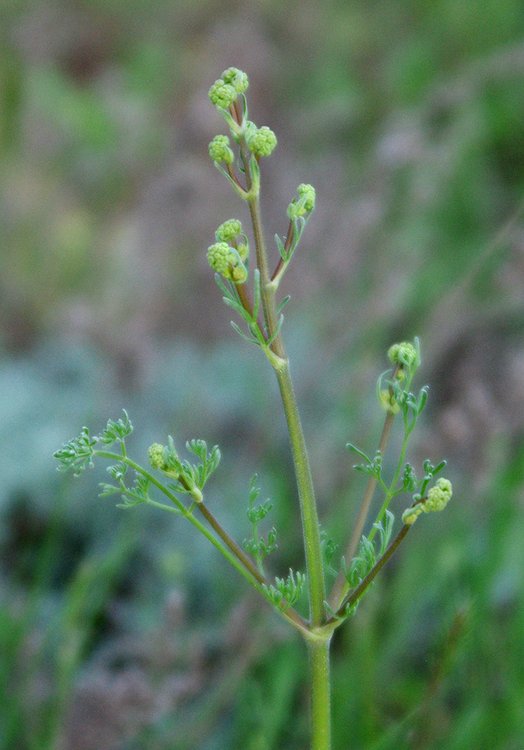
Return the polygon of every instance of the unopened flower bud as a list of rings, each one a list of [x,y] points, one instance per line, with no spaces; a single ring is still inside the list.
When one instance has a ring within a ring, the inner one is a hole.
[[[234,86],[226,82],[222,79],[218,79],[210,88],[208,94],[210,101],[216,106],[223,109],[228,109],[231,104],[236,100],[238,93]]]
[[[413,525],[419,516],[422,512],[421,505],[416,505],[409,508],[404,511],[402,515],[402,522],[406,525]]]
[[[308,184],[300,184],[297,188],[298,199],[294,199],[288,206],[287,212],[288,216],[292,221],[311,212],[315,206],[316,193],[314,187]]]
[[[231,267],[230,272],[230,277],[232,281],[236,284],[240,284],[245,283],[248,277],[247,267],[241,261],[236,265]]]
[[[451,482],[445,478],[439,478],[435,485],[429,489],[426,500],[423,504],[423,511],[427,513],[441,511],[446,507],[453,494]]]
[[[224,135],[218,135],[213,138],[208,147],[210,158],[217,163],[221,163],[232,164],[234,160],[234,154],[229,144],[230,142],[228,136]]]
[[[416,365],[418,360],[418,355],[417,350],[411,342],[400,342],[392,345],[388,351],[388,357],[391,363],[395,365],[404,366],[409,369]]]
[[[216,239],[220,242],[231,242],[242,233],[242,223],[237,219],[229,219],[220,225],[215,232]]]
[[[212,269],[226,278],[231,280],[237,284],[243,283],[247,280],[248,272],[237,250],[230,246],[225,242],[217,242],[209,247],[207,253],[208,262]]]
[[[246,73],[234,67],[230,67],[222,73],[221,78],[225,83],[232,86],[237,93],[243,93],[247,90],[249,83],[248,77]]]
[[[312,185],[308,184],[301,184],[297,187],[297,191],[299,198],[300,202],[303,202],[304,210],[309,213],[314,209],[315,205],[316,197],[316,193],[315,189]]]
[[[217,242],[209,247],[207,253],[207,257],[209,264],[213,270],[225,276],[228,276],[232,248],[225,242]]]
[[[389,389],[382,389],[379,394],[380,403],[383,408],[388,412],[392,414],[398,414],[400,410],[400,407],[395,398],[394,394],[390,393]]]
[[[453,492],[451,482],[445,478],[440,478],[428,492],[426,497],[404,511],[402,518],[403,523],[411,526],[422,513],[438,512],[444,510],[452,496]]]
[[[149,447],[148,452],[149,463],[153,469],[161,470],[165,468],[165,449],[163,445],[158,443],[154,443]]]
[[[236,248],[239,255],[242,261],[244,262],[248,259],[249,255],[249,246],[247,242],[239,241]]]
[[[277,144],[277,139],[275,134],[268,126],[262,126],[247,133],[246,137],[249,150],[257,157],[266,157],[271,155]]]

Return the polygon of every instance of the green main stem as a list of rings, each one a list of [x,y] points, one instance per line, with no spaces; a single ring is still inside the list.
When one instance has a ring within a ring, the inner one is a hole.
[[[280,334],[275,339],[272,346],[273,351],[281,359],[281,364],[275,368],[289,433],[300,505],[308,580],[311,626],[319,627],[324,619],[325,587],[319,523],[314,490],[308,454],[289,368],[289,364]],[[258,196],[249,201],[249,205],[254,231],[258,267],[260,272],[262,301],[268,336],[271,336],[276,326],[276,317],[274,292],[271,287],[267,256],[261,222]]]
[[[279,386],[289,433],[300,505],[309,597],[311,637],[305,636],[309,654],[311,686],[311,725],[312,739],[311,750],[331,750],[330,681],[329,650],[330,637],[312,635],[324,622],[325,585],[319,523],[309,459],[287,358],[282,338],[278,334],[271,345],[272,350],[278,358],[278,364],[273,364]],[[271,337],[277,327],[277,318],[275,302],[275,289],[272,285],[261,219],[259,199],[257,195],[248,201],[253,227],[256,249],[257,265],[260,273],[261,295],[267,336]],[[248,176],[247,161],[244,155],[243,159]]]
[[[330,638],[308,641],[309,660],[311,680],[311,713],[312,725],[311,750],[331,750],[331,718],[330,695]]]
[[[310,611],[311,623],[313,627],[321,625],[324,618],[324,609],[325,591],[322,554],[318,516],[312,479],[307,450],[288,364],[286,359],[286,365],[280,370],[275,370],[279,386],[288,428],[290,439],[300,504],[310,599]]]

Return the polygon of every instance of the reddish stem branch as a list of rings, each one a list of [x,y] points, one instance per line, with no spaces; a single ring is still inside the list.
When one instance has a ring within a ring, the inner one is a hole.
[[[344,599],[335,616],[329,619],[327,624],[335,623],[337,619],[344,616],[346,608],[355,604],[372,582],[380,571],[389,560],[398,548],[412,527],[412,525],[404,524],[395,538],[391,543],[386,551],[356,588]]]
[[[368,516],[371,503],[377,484],[377,478],[370,476],[367,483],[362,501],[352,534],[345,552],[345,558],[348,563],[354,556]],[[391,431],[395,415],[391,412],[388,412],[385,419],[379,443],[378,449],[383,456],[386,449]],[[345,589],[347,583],[341,570],[334,584],[330,597],[330,603],[333,608],[337,607]],[[398,365],[394,368],[392,378],[396,377],[399,369]],[[390,396],[394,395],[391,385],[389,388]]]
[[[294,227],[293,222],[290,220],[286,237],[286,241],[284,247],[285,252],[289,251],[293,239]],[[278,262],[276,267],[271,277],[271,282],[277,277],[281,270],[284,264],[283,258],[281,257]]]

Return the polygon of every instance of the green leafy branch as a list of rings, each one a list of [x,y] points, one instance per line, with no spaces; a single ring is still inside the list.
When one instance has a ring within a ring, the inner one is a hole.
[[[156,443],[149,447],[149,461],[152,469],[171,481],[166,483],[128,456],[125,440],[134,430],[128,416],[125,411],[123,418],[118,420],[109,420],[105,429],[97,436],[91,436],[88,429],[83,426],[80,435],[65,443],[54,455],[60,471],[72,471],[76,477],[87,468],[93,468],[95,459],[100,458],[113,461],[107,470],[112,482],[100,482],[100,497],[120,495],[123,501],[118,507],[129,508],[142,504],[146,504],[184,517],[203,534],[240,574],[270,602],[275,602],[268,592],[265,576],[259,569],[258,561],[254,562],[229,535],[204,502],[203,489],[206,483],[218,466],[221,453],[216,445],[209,450],[204,440],[191,440],[186,443],[187,450],[199,459],[196,463],[180,458],[172,438],[168,438],[167,445]],[[279,609],[286,620],[303,632],[307,632],[307,624],[291,605]],[[272,529],[260,547],[260,555],[276,546],[276,538]],[[163,495],[169,502],[162,502],[153,498],[153,489]],[[211,529],[193,515],[197,508]],[[178,495],[191,495],[192,503],[186,504]],[[254,517],[263,515],[267,507],[264,503],[264,511],[253,509]],[[108,450],[115,442],[119,445],[120,453]],[[133,472],[133,482],[128,481],[129,471]],[[251,498],[256,493],[252,483]]]
[[[252,554],[262,575],[265,575],[263,561],[270,554],[277,549],[277,532],[274,526],[268,532],[266,537],[262,536],[259,531],[259,523],[266,518],[272,508],[272,502],[268,499],[262,503],[256,503],[260,493],[260,489],[257,485],[257,475],[254,475],[251,480],[249,492],[249,503],[247,511],[247,516],[252,528],[251,537],[244,540],[243,545],[244,549]]]
[[[297,249],[315,204],[315,191],[312,186],[303,184],[298,186],[297,191],[299,195],[298,199],[291,202],[288,207],[289,223],[285,241],[276,233],[274,238],[280,257],[279,261],[271,277],[271,288],[276,291]]]
[[[151,482],[149,478],[139,473],[135,473],[133,483],[130,487],[126,482],[125,478],[129,467],[126,463],[121,462],[110,466],[106,469],[115,483],[100,483],[100,497],[107,497],[119,494],[121,495],[123,502],[116,507],[123,508],[131,508],[143,503],[151,503],[151,497],[149,493]]]
[[[332,563],[339,545],[331,538],[327,536],[326,532],[322,529],[321,534],[321,545],[324,557],[325,566],[326,572],[333,576],[337,576],[337,570],[333,567]]]
[[[342,571],[348,585],[351,589],[356,589],[371,572],[379,559],[385,555],[391,538],[394,524],[394,516],[390,511],[386,511],[384,519],[373,526],[379,534],[379,544],[377,549],[372,539],[363,535],[360,540],[356,556],[352,558],[349,566],[344,558],[342,558]],[[360,598],[348,606],[342,607],[339,612],[335,612],[327,601],[325,604],[327,613],[340,624],[343,620],[355,614]]]
[[[149,459],[152,467],[162,472],[168,477],[174,479],[168,486],[173,492],[184,494],[190,494],[197,503],[202,502],[203,496],[202,491],[209,478],[218,467],[221,457],[220,451],[217,445],[213,446],[209,452],[206,442],[200,439],[194,439],[186,442],[186,450],[201,460],[195,464],[186,459],[181,459],[176,449],[172,436],[168,436],[168,442],[166,446],[156,443],[149,447]]]
[[[328,602],[325,606],[329,616],[326,626],[338,627],[345,619],[354,614],[363,595],[373,582],[380,571],[391,558],[407,535],[412,527],[410,524],[404,523],[395,537],[381,556],[370,566],[368,571],[355,588],[344,596],[343,600],[337,608],[333,608]],[[369,545],[366,545],[366,561],[368,566],[370,565],[372,554],[369,549]]]
[[[263,587],[266,594],[269,599],[279,611],[284,611],[293,606],[297,603],[304,589],[306,581],[306,575],[298,571],[296,572],[290,569],[287,577],[283,578],[275,577],[275,584],[264,584]]]
[[[58,469],[63,472],[72,470],[76,478],[87,469],[93,467],[93,457],[95,453],[95,446],[100,443],[107,447],[119,442],[122,452],[125,457],[125,440],[133,431],[133,427],[125,410],[123,410],[123,417],[117,420],[108,420],[106,427],[98,436],[91,436],[88,428],[83,426],[79,435],[66,443],[53,454],[59,463]]]
[[[393,521],[388,515],[388,508],[395,497],[404,494],[411,494],[413,506],[422,500],[429,485],[434,478],[446,465],[445,460],[435,465],[427,458],[423,464],[424,473],[422,479],[418,479],[415,469],[406,459],[410,439],[419,418],[427,405],[428,389],[425,385],[415,394],[411,389],[413,378],[420,364],[420,343],[415,339],[413,343],[405,342],[391,346],[388,355],[393,367],[380,375],[377,381],[377,397],[386,415],[379,446],[372,457],[352,442],[346,446],[363,461],[354,465],[354,470],[368,477],[361,508],[338,575],[329,600],[330,611],[336,613],[342,600],[349,595],[349,591],[368,575],[376,563],[374,555],[373,539],[378,532],[381,536],[383,550],[383,538],[390,538]],[[397,460],[391,479],[384,476],[384,456],[394,418],[399,415],[402,420],[402,439]],[[362,535],[374,492],[378,486],[383,493],[383,499],[378,512],[367,536]],[[424,507],[419,505],[417,512],[407,513],[406,518],[415,519]],[[352,563],[346,565],[348,558]]]

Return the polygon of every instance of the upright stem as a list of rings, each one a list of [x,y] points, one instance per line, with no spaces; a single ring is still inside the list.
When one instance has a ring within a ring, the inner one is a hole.
[[[272,362],[278,382],[289,433],[300,505],[307,574],[310,614],[310,632],[304,636],[309,652],[311,687],[311,723],[312,739],[311,750],[331,750],[330,683],[329,646],[331,635],[321,636],[314,632],[325,620],[324,610],[325,588],[319,521],[309,459],[285,349],[280,333],[273,340],[271,348],[276,356],[276,362]],[[272,338],[277,326],[277,317],[275,301],[275,285],[272,285],[261,218],[259,199],[258,194],[248,200],[255,242],[257,266],[260,274],[261,297],[267,336]],[[248,186],[252,186],[248,156],[245,144],[241,139],[240,145]]]
[[[330,698],[330,665],[329,658],[330,638],[314,640],[307,640],[311,680],[311,750],[331,750],[331,721]]]
[[[312,479],[307,450],[288,364],[286,360],[285,366],[276,371],[290,438],[300,504],[308,580],[311,622],[314,627],[322,623],[324,615],[325,588],[323,570],[323,563],[318,516]]]
[[[288,428],[295,470],[301,513],[308,582],[311,623],[313,627],[320,625],[324,618],[325,586],[319,524],[314,490],[308,454],[284,345],[281,336],[277,335],[272,345],[272,349],[279,358],[279,366],[275,368]],[[275,309],[274,290],[271,285],[267,255],[261,219],[258,195],[248,201],[253,227],[256,248],[257,264],[260,273],[262,302],[267,330],[269,337],[275,331],[277,318]]]

